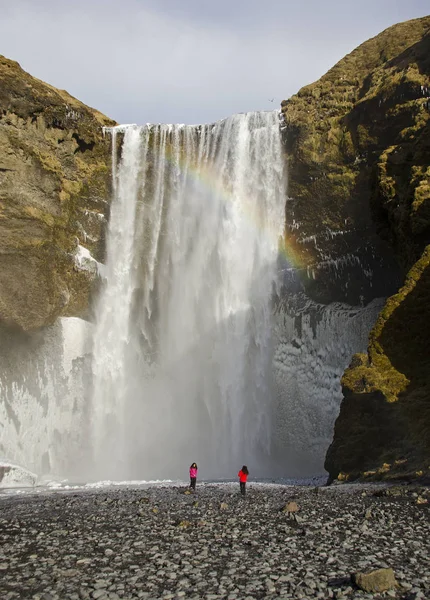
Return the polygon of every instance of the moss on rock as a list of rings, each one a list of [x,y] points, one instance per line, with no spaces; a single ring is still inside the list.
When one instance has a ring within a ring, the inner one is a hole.
[[[102,126],[111,126],[115,123],[97,111],[86,106],[68,94],[30,76],[16,62],[0,57],[0,322],[29,330],[51,323],[60,315],[83,315],[87,313],[93,275],[76,267],[75,256],[78,244],[85,246],[97,258],[101,256],[104,219],[110,195],[110,157],[109,140],[103,138]]]
[[[353,479],[358,477],[383,479],[401,477],[422,478],[430,475],[430,252],[430,244],[409,272],[404,285],[397,294],[388,299],[370,335],[368,354],[355,355],[342,380],[344,398],[336,424],[333,441],[327,453],[325,466],[331,479],[339,477]]]
[[[391,250],[385,242],[394,247],[404,274],[421,255],[429,225],[428,166],[430,114],[426,106],[430,53],[430,16],[393,26],[360,46],[338,63],[317,82],[307,86],[282,104],[284,138],[289,160],[289,200],[286,211],[289,244],[293,244],[299,257],[314,277],[304,280],[308,293],[320,301],[341,300],[356,303],[360,297],[366,300],[393,292],[398,281]],[[329,263],[336,265],[335,274],[327,272]]]

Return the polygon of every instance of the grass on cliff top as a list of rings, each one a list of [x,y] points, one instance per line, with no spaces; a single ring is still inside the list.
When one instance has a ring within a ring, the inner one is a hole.
[[[101,126],[111,126],[117,124],[111,119],[110,119],[97,110],[87,106],[72,96],[66,90],[61,90],[32,76],[21,68],[17,62],[0,55],[0,106],[8,103],[8,97],[12,91],[15,97],[28,97],[32,96],[36,102],[50,106],[57,105],[67,105],[71,111],[75,111],[79,113],[90,115],[99,122]]]
[[[393,25],[374,37],[360,45],[340,61],[321,78],[321,83],[329,82],[333,84],[341,81],[345,85],[350,84],[356,86],[361,84],[372,70],[397,57],[424,37],[430,31],[430,16],[426,16]]]
[[[351,110],[357,102],[368,101],[373,98],[383,101],[394,96],[399,85],[405,83],[418,89],[420,85],[428,84],[426,77],[430,40],[430,16],[394,25],[377,36],[365,42],[345,57],[316,82],[304,87],[295,95],[281,103],[286,122],[293,127],[307,126],[307,145],[316,152],[314,160],[324,161],[324,152],[336,158],[338,153],[336,149],[346,132],[345,124],[341,121]],[[325,140],[320,140],[321,136],[326,136]]]
[[[317,81],[302,88],[297,94],[282,102],[283,107],[288,106],[294,109],[294,104],[301,104],[305,101],[317,100],[323,109],[336,107],[348,109],[351,104],[357,100],[357,94],[366,79],[366,87],[373,87],[379,82],[367,78],[379,67],[387,67],[387,62],[398,59],[395,65],[399,71],[404,71],[404,66],[399,58],[406,51],[422,40],[430,31],[430,16],[395,24],[359,46],[333,66],[330,70]],[[417,72],[416,82],[421,83]],[[379,77],[383,78],[384,73],[380,72]]]

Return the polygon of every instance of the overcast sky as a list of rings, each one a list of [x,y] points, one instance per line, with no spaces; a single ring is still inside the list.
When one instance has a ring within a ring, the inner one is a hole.
[[[0,54],[17,61],[32,75],[63,89],[121,123],[171,122],[197,123],[210,122],[237,112],[272,109],[303,86],[317,79],[346,54],[358,45],[393,24],[430,13],[429,0],[88,0],[0,0]]]

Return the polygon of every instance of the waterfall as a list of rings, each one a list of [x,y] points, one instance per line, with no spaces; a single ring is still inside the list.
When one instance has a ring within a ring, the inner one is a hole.
[[[277,113],[244,113],[211,125],[195,126],[167,125],[121,126],[108,130],[112,143],[113,194],[108,225],[105,266],[97,263],[86,247],[78,246],[74,258],[76,267],[102,276],[93,324],[80,318],[63,317],[44,329],[25,334],[1,328],[0,361],[0,461],[17,463],[49,479],[142,479],[185,478],[190,462],[198,462],[200,477],[233,477],[244,462],[255,476],[302,476],[323,473],[324,454],[330,442],[341,399],[340,379],[353,354],[365,350],[369,333],[384,300],[376,299],[365,307],[340,304],[319,305],[311,301],[300,286],[300,272],[279,253],[278,239],[283,233],[286,192],[283,154]],[[282,272],[282,294],[271,297],[278,280],[278,269]],[[287,275],[298,275],[293,286]]]
[[[92,477],[151,478],[175,477],[186,472],[187,464],[197,460],[207,477],[231,476],[243,463],[252,463],[254,473],[262,472],[271,460],[274,395],[272,381],[272,317],[271,296],[276,274],[279,239],[283,232],[285,193],[284,165],[277,112],[240,114],[212,125],[196,126],[170,125],[125,126],[112,129],[114,193],[108,230],[106,275],[99,301],[94,338],[90,434],[93,450]],[[117,156],[117,141],[122,137],[121,154]]]

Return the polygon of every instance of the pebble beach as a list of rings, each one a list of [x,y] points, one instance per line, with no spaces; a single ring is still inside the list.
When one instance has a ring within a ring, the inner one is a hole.
[[[274,598],[366,599],[393,598],[415,600],[430,599],[430,489],[411,485],[391,487],[382,486],[344,485],[319,487],[249,483],[245,499],[240,496],[238,484],[203,484],[193,494],[184,486],[125,487],[91,490],[74,490],[18,495],[0,494],[0,599],[71,600],[165,599],[187,598],[211,600],[222,598],[230,600]],[[370,590],[357,584],[357,574],[367,574],[380,569],[391,572],[395,579],[382,591]]]

